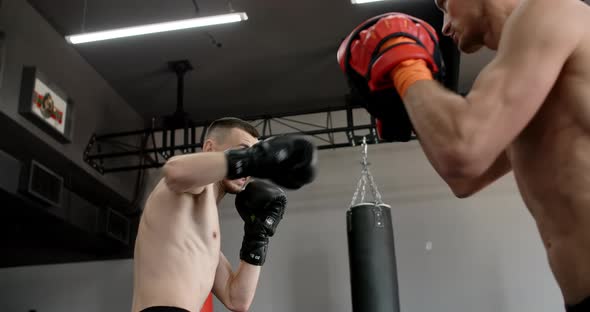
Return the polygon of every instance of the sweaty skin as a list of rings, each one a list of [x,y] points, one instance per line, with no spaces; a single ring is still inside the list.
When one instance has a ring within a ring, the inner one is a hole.
[[[469,0],[473,3],[486,3],[489,14],[498,13],[470,27],[470,23],[475,20],[461,6],[470,5],[468,0],[441,0],[437,4],[445,14],[445,34],[453,37],[463,52],[473,52],[483,45],[498,51],[494,60],[481,72],[469,94],[463,97],[448,91],[434,81],[419,81],[408,88],[404,102],[420,139],[420,143],[433,166],[458,197],[466,197],[476,192],[512,169],[520,192],[536,223],[547,252],[549,263],[567,304],[576,304],[590,296],[590,87],[590,34],[588,26],[590,7],[578,0],[531,0],[513,1]]]
[[[205,143],[204,150],[212,153],[200,153],[180,156],[170,159],[164,169],[164,177],[157,185],[147,200],[139,226],[135,249],[134,266],[134,294],[132,311],[137,312],[152,306],[169,306],[181,308],[193,312],[198,312],[211,291],[231,311],[245,311],[252,301],[260,272],[260,267],[250,265],[242,261],[237,271],[232,273],[231,265],[220,250],[220,229],[218,215],[218,202],[231,187],[233,193],[243,187],[248,179],[223,180],[226,173],[226,159],[222,151],[229,148],[240,148],[252,146],[257,140],[242,130],[232,128],[223,144]]]
[[[212,287],[220,255],[219,221],[213,184],[208,185],[200,195],[180,194],[171,191],[162,179],[149,198],[141,220],[136,244],[134,276],[135,294],[133,312],[152,306],[173,306],[197,312],[200,308],[199,304],[204,302]]]
[[[507,153],[510,160],[518,186],[525,202],[535,220],[547,251],[550,265],[567,302],[574,305],[590,295],[590,154],[590,91],[587,87],[590,83],[590,36],[586,35],[584,40],[563,69],[559,79],[535,117],[508,149]],[[590,16],[588,11],[586,21]]]

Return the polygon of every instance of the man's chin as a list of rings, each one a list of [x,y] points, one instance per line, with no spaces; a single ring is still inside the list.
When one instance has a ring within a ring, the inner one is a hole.
[[[458,47],[459,51],[466,54],[470,54],[478,52],[484,46],[481,44],[473,44],[467,43],[463,44],[460,42],[459,41]]]

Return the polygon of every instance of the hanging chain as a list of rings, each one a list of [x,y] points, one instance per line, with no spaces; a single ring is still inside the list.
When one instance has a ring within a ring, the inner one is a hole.
[[[365,202],[366,189],[367,181],[366,177],[361,178],[363,179],[363,188],[361,194],[361,202]]]
[[[367,183],[375,203],[378,204],[382,204],[382,198],[377,186],[369,169],[370,164],[368,161],[368,146],[366,142],[366,137],[364,137],[362,144],[362,158],[361,162],[362,168],[361,175],[351,202],[350,206],[354,206],[357,202],[359,191],[361,196],[359,204],[365,202],[365,197],[367,185]]]
[[[354,206],[356,202],[359,192],[364,185],[363,186],[364,180],[362,176],[360,180],[358,181],[356,190],[353,196],[352,200],[350,204],[350,206]]]
[[[377,204],[381,204],[383,203],[382,198],[377,186],[371,173],[369,170],[367,176],[369,177],[370,183],[370,188],[374,199]]]

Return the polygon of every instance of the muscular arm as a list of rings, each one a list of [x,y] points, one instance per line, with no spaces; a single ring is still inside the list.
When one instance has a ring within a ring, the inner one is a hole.
[[[217,269],[213,288],[213,292],[220,301],[231,311],[248,311],[254,297],[261,269],[260,266],[250,265],[242,260],[237,271],[233,273],[231,265],[224,255],[220,252],[220,260]]]
[[[227,173],[227,162],[224,152],[203,152],[201,153],[191,154],[173,157],[167,161],[163,168],[164,179],[170,189],[178,193],[187,193],[200,194],[206,185],[210,184],[223,179]]]
[[[511,165],[505,152],[502,152],[491,166],[481,175],[470,179],[448,177],[446,181],[457,198],[465,198],[474,194],[507,173],[511,171]]]
[[[426,155],[437,171],[451,186],[457,185],[458,181],[478,181],[488,172],[490,178],[499,176],[488,171],[507,147],[518,135],[535,115],[555,83],[564,64],[576,46],[584,27],[575,24],[577,19],[563,18],[571,14],[571,7],[558,1],[548,0],[524,1],[515,11],[505,25],[496,58],[482,71],[476,80],[471,92],[465,98],[450,92],[434,81],[419,81],[409,88],[404,98],[404,102],[417,132]]]

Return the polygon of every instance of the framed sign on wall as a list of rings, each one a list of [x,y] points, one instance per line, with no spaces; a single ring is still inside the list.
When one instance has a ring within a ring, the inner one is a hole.
[[[23,72],[21,87],[19,109],[20,114],[29,120],[61,143],[67,143],[71,142],[71,124],[73,112],[73,104],[70,98],[54,84],[43,74],[34,67],[24,67]]]

